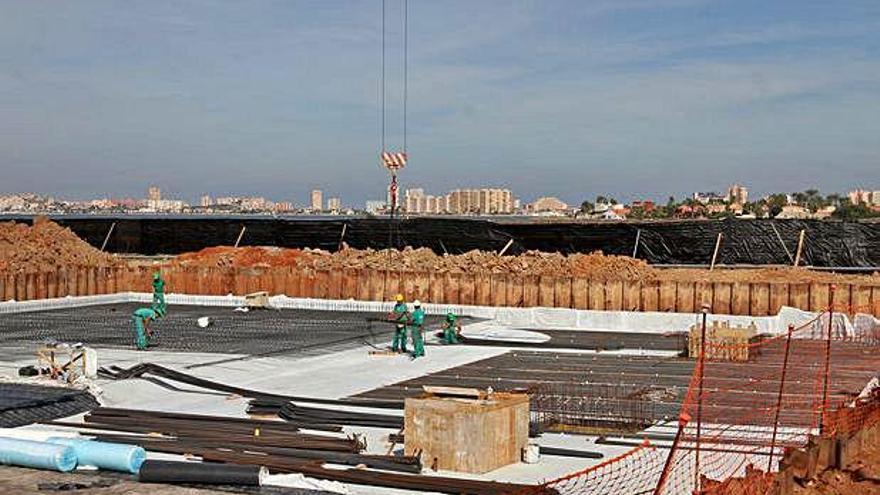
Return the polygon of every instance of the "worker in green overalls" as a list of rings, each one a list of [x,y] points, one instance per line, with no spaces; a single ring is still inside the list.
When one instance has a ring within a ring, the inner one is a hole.
[[[458,336],[461,331],[461,326],[456,315],[450,311],[447,315],[442,327],[443,331],[443,341],[447,344],[455,344],[459,343]]]
[[[418,299],[413,302],[414,308],[411,318],[411,336],[414,350],[412,355],[413,359],[424,356],[425,355],[423,325],[424,327],[425,312],[421,307],[421,303]]]
[[[395,330],[392,345],[392,351],[397,352],[407,352],[406,345],[407,336],[406,332],[409,319],[409,314],[406,303],[402,294],[398,294],[395,299],[396,303],[389,315],[389,320],[395,322]]]
[[[167,306],[165,300],[165,282],[159,271],[153,273],[153,280],[152,284],[153,288],[153,297],[151,307],[159,316],[163,316],[166,314]]]
[[[154,337],[156,334],[150,327],[151,322],[165,316],[167,312],[167,307],[164,296],[165,288],[165,282],[158,271],[153,274],[153,283],[152,281],[153,293],[152,302],[150,308],[139,308],[133,313],[131,322],[135,333],[135,343],[138,350],[145,350],[151,345],[155,344]]]

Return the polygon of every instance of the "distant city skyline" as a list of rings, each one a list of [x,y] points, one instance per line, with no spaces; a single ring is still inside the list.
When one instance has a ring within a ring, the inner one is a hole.
[[[603,194],[622,200],[680,198],[697,191],[722,190],[736,181],[746,184],[755,198],[776,191],[839,191],[876,187],[880,174],[880,5],[875,1],[816,2],[800,0],[719,2],[707,0],[558,0],[553,2],[441,0],[409,3],[409,80],[407,166],[401,173],[401,189],[420,186],[442,191],[488,184],[512,190],[526,202],[550,193],[571,204]],[[384,197],[388,177],[379,164],[379,1],[209,2],[36,2],[0,0],[0,167],[3,192],[31,191],[65,198],[142,197],[143,184],[155,183],[171,196],[197,203],[200,196],[260,196],[303,204],[315,188],[353,205]],[[388,0],[388,150],[402,147],[400,1]]]

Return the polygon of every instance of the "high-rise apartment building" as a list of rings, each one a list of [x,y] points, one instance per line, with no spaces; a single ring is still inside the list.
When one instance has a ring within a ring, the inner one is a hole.
[[[341,203],[341,199],[337,197],[333,197],[328,199],[327,204],[327,209],[332,212],[339,212],[342,208]]]
[[[740,184],[733,184],[728,190],[728,198],[730,202],[735,203],[742,205],[746,204],[748,201],[748,189]]]
[[[204,208],[209,207],[213,205],[213,201],[210,195],[202,195],[200,199],[200,206]]]
[[[460,214],[509,214],[514,212],[514,204],[515,200],[511,191],[506,189],[460,189],[454,190],[443,196],[426,195],[421,187],[405,190],[404,208],[409,213],[439,214],[443,213]]]
[[[310,205],[312,211],[318,212],[323,211],[323,194],[321,190],[312,190],[311,193],[311,200]]]
[[[160,201],[161,199],[161,191],[159,187],[157,186],[150,186],[148,189],[148,199],[151,201]]]

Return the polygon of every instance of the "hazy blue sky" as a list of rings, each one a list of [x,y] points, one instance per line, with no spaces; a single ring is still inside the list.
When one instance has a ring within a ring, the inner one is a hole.
[[[455,187],[489,185],[509,187],[526,200],[548,193],[572,202],[609,193],[619,198],[677,196],[741,181],[757,193],[800,190],[813,186],[840,192],[859,185],[880,189],[880,1],[740,0],[725,2],[693,0],[462,1],[410,0],[409,165],[401,181],[439,193]],[[148,183],[157,183],[169,194],[194,199],[200,194],[259,194],[303,204],[314,186],[351,204],[381,196],[386,179],[378,165],[380,0],[344,1],[98,1],[0,1],[0,192],[35,191],[73,198],[100,195],[144,197]],[[389,148],[400,144],[400,0],[388,0]]]

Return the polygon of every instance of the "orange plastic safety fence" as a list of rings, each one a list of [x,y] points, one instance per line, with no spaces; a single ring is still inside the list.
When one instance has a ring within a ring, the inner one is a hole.
[[[639,446],[623,454],[591,467],[551,481],[546,482],[532,490],[517,495],[527,495],[557,493],[563,495],[585,495],[650,494],[654,491],[667,454],[658,450],[646,440]]]
[[[871,359],[877,349],[876,328],[868,326],[857,334],[850,319],[837,310],[824,312],[786,333],[769,338],[756,337],[747,343],[727,343],[708,332],[681,409],[679,441],[673,447],[656,493],[668,494],[717,493],[764,493],[772,481],[772,476],[761,474],[774,471],[785,447],[797,447],[805,445],[810,435],[829,429],[842,431],[880,420],[880,405],[876,410],[863,407],[844,413],[831,414],[828,405],[845,399],[845,391],[861,388],[878,366],[877,359]]]

